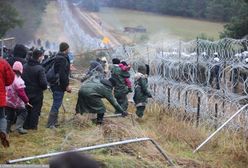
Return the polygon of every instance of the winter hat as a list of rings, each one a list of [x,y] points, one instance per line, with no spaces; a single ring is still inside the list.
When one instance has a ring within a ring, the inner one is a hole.
[[[221,60],[217,57],[215,57],[214,60],[215,62],[219,62]]]
[[[145,75],[147,72],[146,66],[144,65],[139,65],[138,68],[138,72],[139,72]]]
[[[113,58],[112,61],[113,64],[120,64],[120,60],[117,58]]]
[[[247,59],[246,57],[245,62],[248,63],[248,58]]]
[[[18,71],[22,74],[23,72],[23,66],[21,62],[17,61],[15,61],[13,65],[13,70]]]
[[[215,51],[214,56],[218,56],[218,53],[216,52]]]
[[[121,61],[121,65],[122,64],[126,66],[128,66],[127,62],[125,61]]]
[[[20,44],[16,44],[14,48],[13,55],[15,56],[13,57],[26,58],[27,53],[28,51],[26,47],[24,45]]]
[[[36,48],[33,52],[32,57],[34,60],[38,60],[39,58],[39,57],[43,56],[43,52],[41,50],[37,49]]]
[[[60,42],[59,48],[60,52],[62,52],[68,49],[69,47],[69,46],[66,42],[62,42],[61,44]]]
[[[106,57],[102,57],[101,60],[102,61],[100,62],[107,63],[107,58]]]

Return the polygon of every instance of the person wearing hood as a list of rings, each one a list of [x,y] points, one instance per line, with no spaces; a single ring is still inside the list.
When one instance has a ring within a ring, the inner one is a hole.
[[[120,104],[124,111],[126,111],[128,108],[128,100],[127,95],[129,92],[128,87],[125,82],[125,78],[130,78],[130,73],[128,71],[124,71],[119,67],[120,61],[118,58],[111,59],[113,64],[111,70],[111,78],[115,80],[116,85],[114,89],[114,95],[117,100],[118,103]],[[118,113],[117,111],[116,113]]]
[[[20,134],[26,134],[28,130],[23,129],[23,125],[27,116],[26,105],[31,107],[32,105],[29,104],[29,100],[26,94],[25,89],[25,84],[21,76],[23,72],[23,66],[21,62],[17,61],[16,61],[13,66],[13,70],[15,73],[15,77],[14,81],[11,85],[6,87],[7,96],[6,99],[7,105],[6,105],[7,125],[7,133],[9,133],[11,128],[11,124],[15,124],[15,128]],[[16,118],[16,123],[14,122]]]
[[[134,84],[135,86],[135,90],[134,94],[133,99],[135,103],[136,109],[136,115],[140,118],[142,118],[143,117],[148,98],[152,98],[152,96],[149,90],[148,89],[148,79],[147,68],[145,65],[141,65],[138,67],[138,71],[135,75],[135,80]]]
[[[101,62],[100,58],[98,58],[95,60],[90,61],[90,66],[86,74],[88,76],[96,75],[95,76],[97,77],[95,78],[103,79],[104,77],[104,70],[102,65]]]
[[[100,81],[96,79],[87,81],[87,82],[82,85],[78,93],[78,98],[76,108],[76,114],[81,113],[79,114],[88,113],[96,113],[97,115],[97,124],[102,124],[104,115],[106,111],[106,109],[102,100],[101,99],[105,98],[108,100],[118,113],[120,113],[124,116],[128,115],[118,103],[114,97],[112,93],[113,87],[115,87],[116,83],[115,82],[112,78],[109,79],[104,79],[100,80]]]
[[[38,127],[39,117],[40,115],[43,102],[43,91],[47,89],[48,82],[47,81],[44,68],[42,67],[41,63],[43,59],[43,52],[37,49],[35,51],[34,49],[32,56],[24,66],[23,69],[23,74],[22,76],[26,86],[25,90],[28,97],[30,101],[29,102],[34,107],[28,107],[28,113],[24,126],[25,129],[32,129],[36,130]]]
[[[13,56],[8,58],[8,62],[12,67],[14,63],[14,62],[19,61],[24,65],[27,61],[26,62],[26,58],[28,51],[28,50],[24,45],[20,44],[16,44],[13,51]]]

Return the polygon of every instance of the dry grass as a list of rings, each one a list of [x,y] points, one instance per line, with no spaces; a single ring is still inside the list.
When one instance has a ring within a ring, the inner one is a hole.
[[[1,147],[0,152],[0,162],[3,163],[7,160],[41,154],[67,150],[71,149],[114,141],[139,137],[150,137],[157,141],[175,162],[181,167],[221,167],[243,168],[248,164],[247,145],[246,138],[241,136],[239,132],[234,133],[230,131],[223,131],[212,140],[197,154],[192,153],[196,146],[200,144],[210,133],[205,127],[196,128],[194,122],[189,118],[184,118],[183,109],[169,109],[159,104],[152,102],[148,105],[143,119],[135,119],[133,124],[131,117],[106,119],[104,126],[95,126],[90,120],[93,115],[74,116],[75,106],[77,99],[77,91],[65,95],[64,104],[66,112],[60,109],[60,119],[61,127],[55,130],[46,129],[45,127],[52,100],[50,92],[46,91],[39,127],[39,131],[31,131],[26,135],[20,135],[17,133],[10,133],[11,148],[5,149]],[[153,146],[148,142],[143,143],[138,143],[93,151],[89,152],[93,156],[104,163],[106,167],[120,168],[127,167],[167,167],[164,159]],[[154,26],[158,22],[162,24],[158,27],[167,28],[165,33],[169,34],[175,29],[171,36],[181,36],[179,32],[183,34],[183,39],[194,38],[196,34],[192,35],[192,32],[199,34],[198,30],[213,32],[206,35],[217,37],[218,31],[222,30],[222,24],[218,24],[179,18],[154,15],[146,13],[147,22],[148,26]],[[58,27],[59,23],[54,23],[54,19],[50,20],[48,18],[57,18],[58,12],[54,7],[56,2],[51,2],[43,19],[44,27],[37,31],[37,34],[42,35],[49,40],[53,40],[59,36],[55,34],[48,35],[50,30],[44,29],[48,25],[54,27]],[[122,20],[129,17],[136,19],[136,24],[144,24],[144,18],[140,12],[125,12],[126,16],[122,16],[124,12],[120,12],[116,11],[114,16],[117,18],[110,23],[117,22],[120,30],[125,26],[132,26],[130,20]],[[36,163],[39,164],[48,163],[47,159],[25,162],[24,164]],[[156,27],[148,27],[149,33],[159,32]],[[131,103],[128,111],[134,114],[135,108]],[[79,88],[79,83],[73,82],[74,91]],[[106,104],[108,111],[113,111],[112,107],[107,103]],[[110,15],[103,10],[102,15]],[[60,33],[59,29],[50,31]],[[185,31],[177,30],[184,27]],[[184,32],[191,29],[190,33]],[[51,16],[46,18],[47,15]],[[143,19],[140,19],[141,15]],[[172,24],[166,24],[171,22]]]
[[[66,111],[65,113],[61,107],[60,116],[61,127],[55,130],[46,129],[45,126],[50,108],[51,104],[51,93],[45,92],[44,106],[40,120],[38,131],[31,131],[26,135],[21,135],[14,133],[10,133],[11,147],[8,149],[1,149],[0,157],[1,163],[8,159],[13,159],[35,155],[74,149],[75,148],[121,140],[139,137],[149,137],[155,139],[176,163],[181,167],[234,167],[241,168],[248,164],[246,139],[241,137],[238,133],[234,134],[231,132],[225,131],[212,140],[197,154],[191,153],[209,134],[205,128],[195,128],[195,123],[186,121],[178,114],[182,111],[179,109],[168,109],[156,103],[152,102],[148,105],[143,119],[137,119],[136,117],[132,123],[131,117],[123,118],[117,118],[105,119],[104,126],[96,126],[89,120],[95,116],[90,115],[74,116],[74,109],[77,98],[77,93],[66,94],[64,101]],[[105,167],[167,167],[166,162],[152,144],[148,142],[144,142],[97,150],[89,152],[94,157],[104,163]],[[37,160],[24,163],[27,164],[34,163],[39,164],[48,163],[47,159]],[[131,103],[129,109],[130,114],[136,112],[134,107]],[[113,108],[106,101],[107,111],[113,111]],[[74,82],[74,87],[79,87],[79,84]]]
[[[195,122],[184,121],[186,119],[179,114],[185,112],[180,109],[170,109],[165,110],[154,104],[148,108],[147,114],[149,126],[147,125],[150,128],[155,130],[160,134],[157,134],[157,141],[166,149],[171,153],[172,157],[176,159],[179,165],[182,163],[185,163],[184,160],[188,163],[193,162],[192,167],[238,167],[236,168],[246,167],[248,161],[247,152],[247,138],[243,136],[245,132],[234,132],[230,130],[225,130],[220,133],[204,146],[198,153],[194,154],[192,152],[199,144],[209,136],[210,132],[208,132],[209,128],[199,127],[201,128],[195,128]],[[157,118],[159,118],[159,124],[154,117],[159,111],[162,116]],[[194,164],[198,164],[198,166],[194,166]],[[155,121],[158,124],[154,124]],[[156,112],[154,115],[154,110]]]

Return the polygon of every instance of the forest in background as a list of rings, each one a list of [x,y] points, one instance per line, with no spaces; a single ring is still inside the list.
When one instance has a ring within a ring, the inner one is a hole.
[[[22,0],[24,1],[16,0],[1,0],[0,13],[1,14],[0,19],[0,23],[1,27],[0,32],[0,37],[4,36],[9,37],[14,37],[16,38],[16,42],[21,43],[26,43],[26,42],[34,39],[34,34],[41,22],[43,12],[45,11],[48,0]]]
[[[109,0],[67,0],[75,3],[79,3],[82,7],[92,11],[99,11],[101,6],[105,6],[112,7],[145,11],[174,16],[178,16],[222,22],[226,22],[224,31],[220,33],[220,38],[226,37],[235,38],[242,38],[248,35],[248,0],[172,0],[127,0],[123,1]],[[27,0],[23,1],[17,0],[1,0],[0,13],[0,38],[8,36],[15,36],[18,43],[23,43],[34,39],[34,33],[40,24],[43,13],[49,0]]]
[[[200,19],[208,20],[210,21],[227,22],[225,29],[220,35],[221,38],[226,37],[237,38],[241,38],[248,34],[248,0],[172,0],[127,0],[123,1],[109,0],[81,0],[81,6],[82,6],[89,10],[95,11],[99,11],[101,6],[104,6],[120,8],[136,10],[145,11],[162,14],[174,16],[179,16]]]

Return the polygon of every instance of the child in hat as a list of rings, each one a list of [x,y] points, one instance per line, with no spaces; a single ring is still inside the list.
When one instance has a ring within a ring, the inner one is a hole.
[[[21,79],[21,75],[23,71],[23,66],[21,62],[17,61],[13,63],[13,70],[15,73],[15,77],[14,81],[11,85],[6,87],[7,94],[6,99],[7,103],[6,107],[7,123],[7,132],[9,132],[12,124],[14,124],[16,118],[16,130],[21,134],[26,134],[28,130],[23,129],[23,125],[27,116],[26,105],[31,106],[29,103],[29,100],[25,92],[25,84],[22,78]]]

